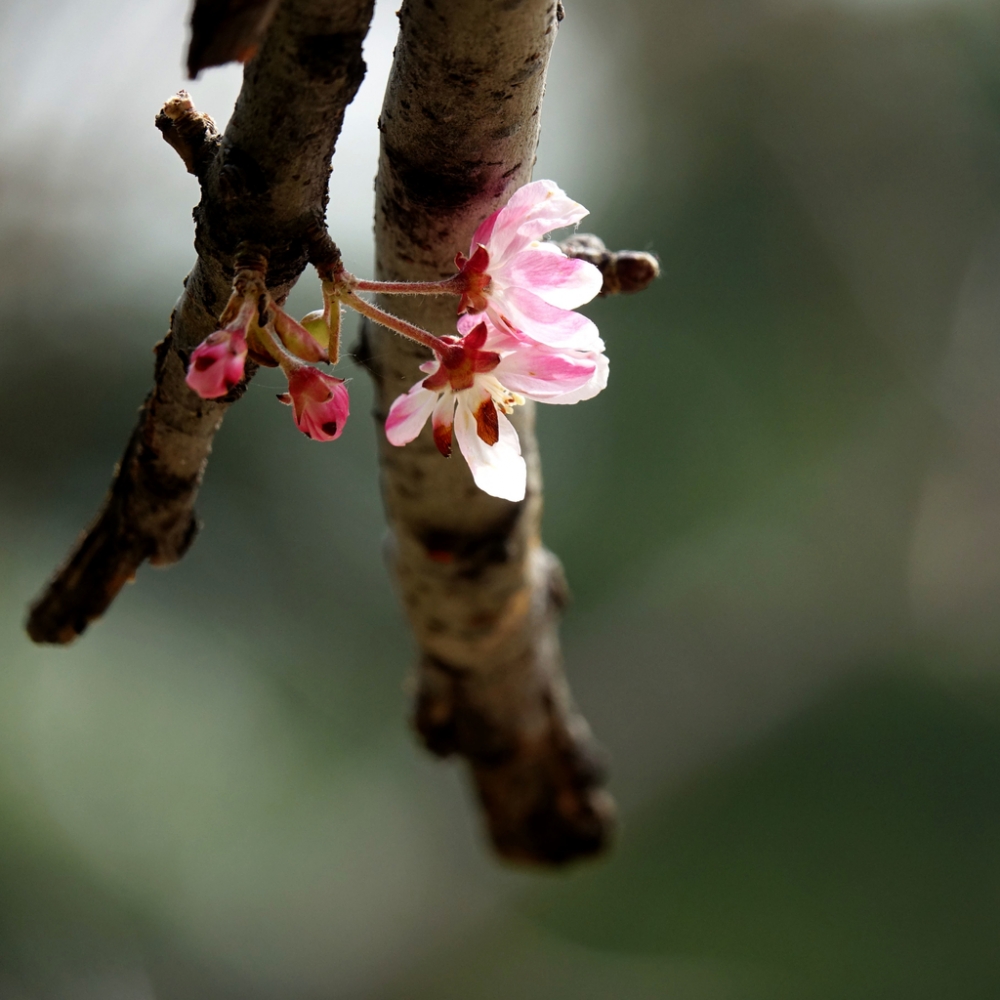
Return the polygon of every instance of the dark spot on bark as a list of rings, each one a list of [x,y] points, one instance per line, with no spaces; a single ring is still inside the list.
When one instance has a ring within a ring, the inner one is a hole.
[[[505,139],[517,133],[522,126],[520,122],[514,121],[500,127],[491,132],[489,136],[492,140],[497,141]]]
[[[474,629],[487,630],[491,629],[496,625],[497,617],[496,613],[487,612],[483,612],[473,616],[469,619],[469,623]]]
[[[433,214],[450,215],[488,191],[491,179],[482,161],[462,161],[445,164],[435,159],[417,160],[385,142],[384,147],[385,155],[398,179],[400,192],[407,203]],[[413,232],[411,220],[402,221],[405,215],[399,194],[394,193],[386,198],[385,211],[390,222],[402,231]]]
[[[556,16],[557,22],[562,22],[565,16],[565,11],[564,6],[561,1],[556,3]]]
[[[359,84],[365,73],[366,67],[362,57],[362,45],[365,36],[362,31],[332,34],[307,36],[300,40],[297,50],[297,62],[314,81],[329,83],[344,78]]]
[[[518,87],[534,76],[543,71],[546,62],[540,53],[534,53],[525,60],[525,65],[509,79],[510,86]]]
[[[478,679],[462,669],[425,654],[421,664],[421,672],[426,673],[418,690],[414,722],[428,749],[440,756],[458,753],[468,758],[478,767],[497,768],[511,759],[516,752],[517,742],[514,733],[497,725],[497,721],[485,714],[471,696],[479,685]]]
[[[232,144],[225,143],[223,147],[222,160],[218,181],[221,194],[224,200],[232,200],[248,196],[260,196],[268,190],[268,179],[263,170],[253,157]]]
[[[418,537],[428,554],[435,553],[438,561],[442,561],[445,554],[449,555],[463,578],[475,577],[490,565],[499,565],[507,562],[511,557],[512,537],[521,513],[522,503],[512,503],[508,514],[488,530],[473,534],[437,528],[430,528],[418,533]]]

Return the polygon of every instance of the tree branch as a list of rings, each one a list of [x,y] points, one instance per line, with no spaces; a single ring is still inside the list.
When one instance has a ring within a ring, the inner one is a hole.
[[[527,498],[516,505],[479,492],[461,458],[442,459],[428,430],[404,449],[393,448],[381,435],[382,486],[392,537],[391,564],[421,651],[415,724],[431,751],[468,758],[494,843],[501,854],[520,861],[559,863],[602,849],[613,826],[613,803],[604,789],[587,725],[571,704],[560,663],[557,624],[566,591],[558,559],[540,545],[541,477],[530,403],[514,417],[529,468]],[[382,147],[376,190],[376,252],[380,280],[440,280],[454,273],[455,251],[467,249],[474,227],[530,177],[536,147],[545,70],[561,12],[554,0],[432,2],[405,0],[400,12],[401,30],[381,119]],[[429,356],[425,349],[367,323],[358,357],[369,366],[377,386],[377,420],[383,423],[390,403],[421,376],[417,366]],[[436,335],[455,333],[455,299],[425,296],[393,299],[390,309]]]
[[[156,124],[202,183],[202,199],[195,213],[197,260],[171,318],[170,333],[157,349],[154,387],[144,404],[100,514],[30,611],[26,630],[36,642],[69,643],[100,615],[146,559],[161,566],[182,557],[197,531],[194,505],[213,438],[229,405],[243,393],[245,383],[220,400],[202,400],[183,382],[189,352],[217,327],[217,319],[227,300],[238,254],[250,249],[266,258],[270,293],[281,303],[305,266],[325,216],[330,162],[346,109],[365,74],[361,48],[371,17],[373,0],[283,0],[259,53],[246,67],[243,85],[228,127],[220,140],[207,116],[197,114],[182,94],[167,102]]]
[[[630,294],[645,290],[660,274],[659,260],[652,254],[640,251],[609,251],[600,238],[592,234],[575,234],[558,245],[567,256],[584,260],[598,267],[605,279],[599,295],[603,297],[618,294]]]

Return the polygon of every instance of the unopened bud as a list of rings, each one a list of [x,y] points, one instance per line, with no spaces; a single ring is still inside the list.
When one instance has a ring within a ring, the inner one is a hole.
[[[301,319],[300,323],[313,337],[324,348],[328,347],[329,341],[329,330],[326,323],[323,310],[319,309],[309,313]]]
[[[274,318],[274,326],[284,346],[297,357],[307,362],[328,361],[328,355],[325,348],[310,331],[286,313],[276,305],[273,312]]]

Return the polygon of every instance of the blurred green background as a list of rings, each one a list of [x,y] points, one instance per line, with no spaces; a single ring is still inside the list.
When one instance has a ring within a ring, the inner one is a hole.
[[[220,432],[199,505],[205,528],[186,560],[166,573],[145,568],[101,623],[70,649],[33,648],[20,630],[25,607],[96,508],[150,379],[152,355],[193,254],[190,213],[197,187],[151,124],[161,101],[180,86],[186,0],[9,0],[0,11],[0,678],[0,1000],[354,1000],[743,1000],[747,998],[994,998],[1000,994],[1000,22],[996,5],[958,0],[574,0],[568,3],[549,80],[537,177],[552,176],[594,213],[585,225],[613,244],[657,251],[665,276],[648,294],[592,307],[612,356],[612,384],[596,401],[539,413],[547,489],[545,538],[564,560],[575,596],[563,633],[575,694],[609,753],[624,829],[610,858],[555,875],[503,868],[487,852],[460,768],[430,760],[408,734],[405,678],[414,653],[384,571],[369,384],[354,370],[352,423],[335,446],[307,442],[273,398],[281,380],[264,370]],[[380,3],[366,53],[370,76],[349,114],[332,184],[331,227],[354,271],[368,269],[377,114],[396,28],[392,4]],[[190,85],[197,104],[224,122],[240,82],[231,66]],[[317,287],[306,279],[292,300],[303,312],[317,303]]]

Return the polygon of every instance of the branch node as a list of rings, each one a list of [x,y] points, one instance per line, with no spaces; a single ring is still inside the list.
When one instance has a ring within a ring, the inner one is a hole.
[[[316,269],[322,280],[334,280],[336,273],[342,269],[342,257],[338,246],[333,240],[324,226],[317,222],[309,237],[309,261]]]
[[[155,123],[165,139],[181,157],[188,171],[200,179],[209,160],[218,148],[221,137],[212,118],[196,109],[188,92],[183,89],[167,100],[156,117]]]
[[[558,245],[568,257],[584,260],[598,267],[604,279],[604,283],[599,295],[603,297],[618,294],[630,294],[644,290],[660,275],[660,266],[657,256],[646,252],[625,250],[616,252],[608,250],[600,238],[592,234],[575,234]]]
[[[254,281],[261,281],[266,275],[268,267],[268,257],[265,248],[245,240],[237,246],[234,263],[234,289],[239,282]]]

